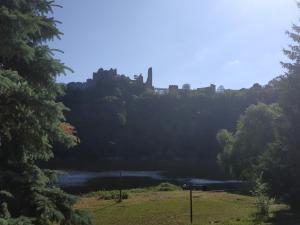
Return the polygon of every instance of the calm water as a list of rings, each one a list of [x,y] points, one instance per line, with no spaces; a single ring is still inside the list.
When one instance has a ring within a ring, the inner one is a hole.
[[[243,187],[244,183],[239,181],[229,180],[223,181],[219,180],[207,179],[203,179],[195,177],[175,178],[169,177],[162,171],[122,171],[120,177],[120,171],[95,172],[81,171],[59,171],[58,183],[61,187],[67,191],[75,193],[83,193],[91,191],[102,190],[107,190],[118,189],[121,185],[123,189],[147,187],[157,185],[163,182],[169,182],[180,186],[187,185],[192,185],[196,187],[202,188],[204,186],[213,189],[221,190],[222,189],[237,189]]]

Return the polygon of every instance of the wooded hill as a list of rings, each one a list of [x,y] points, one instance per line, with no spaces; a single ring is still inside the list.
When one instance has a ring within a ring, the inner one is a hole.
[[[56,151],[56,156],[60,158],[119,159],[144,160],[183,159],[201,159],[216,161],[216,156],[220,150],[216,138],[217,132],[223,128],[233,130],[240,114],[250,105],[260,102],[271,103],[275,101],[276,97],[271,85],[263,86],[256,84],[249,89],[233,90],[224,90],[220,92],[209,92],[186,89],[181,89],[167,93],[158,93],[152,88],[147,85],[123,75],[118,75],[115,70],[106,71],[98,70],[102,72],[94,73],[94,78],[84,83],[71,83],[66,86],[66,94],[61,100],[71,110],[66,113],[67,119],[76,128],[80,143],[73,151]],[[57,149],[62,149],[58,145]]]

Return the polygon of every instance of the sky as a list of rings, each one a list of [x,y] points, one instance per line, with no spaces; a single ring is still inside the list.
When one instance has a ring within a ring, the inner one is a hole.
[[[297,9],[295,0],[84,0],[57,0],[56,2],[64,7],[54,9],[54,17],[63,23],[58,26],[64,34],[60,40],[55,40],[51,43],[51,47],[63,50],[64,54],[57,53],[56,57],[62,60],[65,64],[73,69],[74,73],[68,72],[66,76],[59,76],[57,82],[83,81],[92,77],[92,73],[101,68],[107,69],[116,68],[119,74],[124,74],[130,77],[141,73],[146,77],[148,67],[153,67],[153,83],[155,87],[167,87],[171,84],[180,86],[186,83],[190,84],[192,88],[204,87],[211,84],[222,85],[226,88],[237,89],[250,87],[255,83],[266,84],[273,78],[284,72],[279,62],[287,60],[281,50],[292,43],[284,32],[290,29],[293,23],[299,23],[300,10]]]

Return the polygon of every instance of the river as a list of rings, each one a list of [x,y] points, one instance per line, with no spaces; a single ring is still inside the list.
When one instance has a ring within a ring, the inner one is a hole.
[[[168,176],[165,172],[161,171],[107,171],[103,172],[81,171],[58,171],[58,185],[63,189],[72,193],[84,193],[92,191],[103,190],[107,190],[118,189],[121,185],[122,189],[139,188],[147,187],[157,185],[163,182],[169,182],[178,185],[183,186],[187,186],[191,185],[196,188],[214,189],[218,190],[227,189],[238,189],[244,187],[245,183],[240,181],[234,180],[224,180],[204,179],[197,177],[176,177],[176,178]]]

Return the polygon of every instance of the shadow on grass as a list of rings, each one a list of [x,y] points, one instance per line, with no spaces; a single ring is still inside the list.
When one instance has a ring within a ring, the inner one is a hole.
[[[290,209],[283,209],[285,210],[280,210],[274,213],[274,217],[271,218],[268,222],[272,224],[273,225],[299,225],[300,223],[300,216],[299,212],[288,210]]]
[[[107,209],[108,208],[110,208],[114,206],[119,204],[121,202],[115,202],[115,203],[105,206],[101,208],[96,209],[100,211]]]
[[[277,211],[273,212],[273,214],[272,218],[268,219],[266,222],[271,225],[300,225],[300,209],[296,210],[292,210],[287,208],[283,209],[283,208]],[[232,189],[234,190],[226,190],[227,193],[236,194],[247,196],[253,196],[250,190],[252,189],[243,189],[237,190]],[[255,222],[255,215],[253,215],[254,220]],[[259,224],[261,223],[256,223]]]
[[[224,190],[226,193],[233,194],[248,196],[253,196],[253,195],[249,189],[242,190],[234,189],[230,190],[230,189],[228,190]]]

